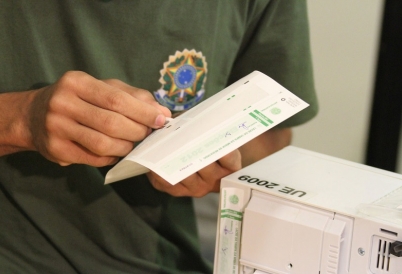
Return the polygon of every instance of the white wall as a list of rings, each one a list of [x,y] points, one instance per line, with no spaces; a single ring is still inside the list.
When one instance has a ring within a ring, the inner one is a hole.
[[[367,138],[371,104],[377,57],[378,41],[381,29],[383,0],[308,0],[312,49],[316,88],[319,97],[320,109],[318,116],[308,123],[294,129],[293,145],[330,155],[357,162],[364,162],[365,150]]]

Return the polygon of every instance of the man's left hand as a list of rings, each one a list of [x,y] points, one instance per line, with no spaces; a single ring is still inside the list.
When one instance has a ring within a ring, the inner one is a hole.
[[[161,191],[166,192],[173,196],[182,196],[201,197],[211,192],[219,192],[220,188],[220,179],[236,171],[241,169],[241,154],[239,150],[235,150],[210,165],[209,165],[175,185],[172,185],[155,173],[151,171],[147,175],[154,188]]]

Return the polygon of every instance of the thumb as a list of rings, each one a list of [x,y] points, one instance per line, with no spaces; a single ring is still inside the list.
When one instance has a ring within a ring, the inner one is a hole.
[[[218,162],[221,166],[223,168],[227,169],[232,172],[239,170],[242,168],[241,161],[241,154],[239,150],[237,149],[236,149],[218,160]]]

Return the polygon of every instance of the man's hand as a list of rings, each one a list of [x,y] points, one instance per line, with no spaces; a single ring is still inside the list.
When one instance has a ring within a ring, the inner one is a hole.
[[[245,167],[270,155],[276,152],[289,145],[290,145],[292,137],[292,130],[289,128],[274,128],[267,131],[253,139],[239,148],[242,156],[242,166]]]
[[[44,88],[32,91],[9,94],[2,98],[0,107],[7,113],[0,122],[0,155],[22,150],[36,150],[48,159],[63,165],[79,163],[95,166],[102,166],[115,163],[119,158],[129,153],[133,148],[133,142],[142,140],[150,133],[152,128],[158,128],[164,125],[165,117],[170,117],[171,113],[168,109],[159,105],[148,91],[135,88],[116,80],[98,80],[82,72],[68,72],[54,84]],[[10,103],[6,108],[4,103]],[[12,136],[17,137],[13,140]]]
[[[174,196],[184,196],[201,197],[211,192],[220,192],[220,179],[242,168],[275,152],[290,144],[292,132],[288,127],[284,129],[272,129],[255,138],[241,147],[196,173],[188,177],[181,182],[173,186],[156,174],[152,172],[147,173],[149,179],[154,187],[159,190],[166,192]]]
[[[156,174],[150,171],[147,175],[152,185],[157,189],[168,193],[174,196],[184,196],[201,197],[211,192],[219,192],[220,188],[220,180],[224,177],[240,169],[241,169],[241,155],[239,150],[235,150],[222,158],[206,167],[194,174],[188,177],[176,185],[172,185]]]

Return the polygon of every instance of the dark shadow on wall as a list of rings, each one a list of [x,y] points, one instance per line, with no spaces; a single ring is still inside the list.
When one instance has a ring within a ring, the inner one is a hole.
[[[402,108],[402,0],[386,0],[384,9],[379,51],[377,66],[376,79],[372,107],[369,135],[366,152],[366,164],[372,166],[391,171],[395,171],[397,164]]]

